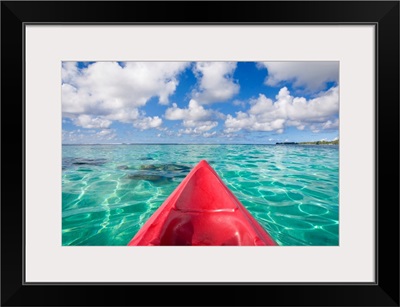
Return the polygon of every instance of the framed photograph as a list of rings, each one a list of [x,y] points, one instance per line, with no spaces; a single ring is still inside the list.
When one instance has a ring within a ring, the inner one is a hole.
[[[248,306],[399,306],[399,1],[366,1],[332,2],[328,1],[186,2],[153,1],[95,2],[1,2],[2,48],[2,92],[1,304],[7,306],[241,305]],[[146,295],[146,291],[165,291],[167,295]]]

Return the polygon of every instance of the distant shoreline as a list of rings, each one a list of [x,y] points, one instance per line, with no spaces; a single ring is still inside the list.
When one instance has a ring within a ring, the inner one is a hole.
[[[339,140],[336,140],[332,141],[321,141],[303,142],[277,142],[276,145],[337,145],[339,144]]]
[[[223,143],[219,144],[213,143],[103,143],[105,144],[97,143],[99,144],[94,143],[92,144],[62,144],[62,146],[92,146],[113,145],[162,145],[205,145],[209,146],[211,145],[215,146],[226,145],[264,145],[273,146],[276,145],[272,143],[266,144],[259,143],[259,144],[239,143]]]
[[[84,144],[62,144],[62,146],[88,146],[121,145],[129,146],[130,145],[197,145],[215,146],[228,145],[252,145],[257,146],[262,145],[266,146],[285,145],[338,145],[338,141],[317,141],[315,142],[278,142],[274,144],[272,143],[267,144],[259,143],[255,144],[245,143],[224,143],[220,144],[210,143],[108,143],[100,144],[102,143]]]

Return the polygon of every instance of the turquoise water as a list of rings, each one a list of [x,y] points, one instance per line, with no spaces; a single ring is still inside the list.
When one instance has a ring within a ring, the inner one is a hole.
[[[236,196],[258,221],[280,245],[300,246],[305,245],[324,246],[339,245],[339,148],[335,145],[156,145],[62,145],[62,244],[95,246],[106,245],[126,245],[152,214],[200,160],[206,159]]]

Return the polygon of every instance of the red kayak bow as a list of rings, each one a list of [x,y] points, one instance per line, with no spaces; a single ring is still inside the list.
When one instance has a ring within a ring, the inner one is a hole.
[[[130,246],[169,245],[219,246],[224,245],[235,246],[278,245],[247,210],[227,187],[208,163],[203,159],[186,177],[143,226],[129,243]]]

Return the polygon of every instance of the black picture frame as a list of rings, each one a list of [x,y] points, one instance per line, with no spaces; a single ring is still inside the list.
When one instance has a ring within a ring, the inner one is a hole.
[[[202,305],[231,306],[399,306],[399,1],[393,1],[226,1],[175,1],[120,1],[1,1],[1,8],[1,306],[128,306],[132,305],[161,306],[198,306]],[[376,33],[376,132],[375,136],[376,176],[376,283],[320,283],[316,284],[290,283],[159,283],[37,284],[25,284],[24,279],[24,214],[25,169],[24,86],[24,26],[30,23],[55,24],[91,24],[116,23],[153,24],[295,24],[375,24]],[[181,12],[191,12],[187,16]]]

